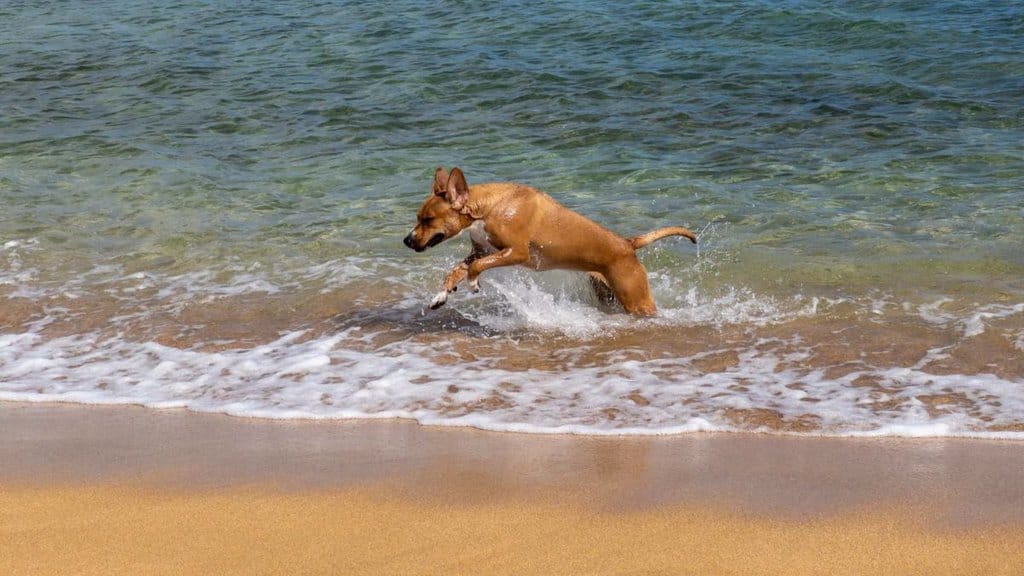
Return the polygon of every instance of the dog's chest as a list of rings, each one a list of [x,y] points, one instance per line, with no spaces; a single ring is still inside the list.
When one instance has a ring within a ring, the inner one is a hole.
[[[490,238],[486,231],[482,220],[477,220],[468,228],[471,240],[476,245],[483,247],[489,251],[495,251],[499,249],[492,243]]]

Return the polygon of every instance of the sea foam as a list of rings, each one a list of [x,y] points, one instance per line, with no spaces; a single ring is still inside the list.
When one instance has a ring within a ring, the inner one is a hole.
[[[27,282],[29,289],[48,293],[34,301],[52,302],[18,328],[0,334],[0,400],[128,404],[270,418],[409,418],[425,424],[527,432],[590,434],[667,434],[706,430],[845,435],[948,435],[1024,437],[1013,429],[1024,410],[1024,382],[1018,377],[981,373],[950,374],[930,368],[953,355],[955,342],[922,348],[916,357],[895,364],[862,359],[836,367],[816,360],[818,341],[804,339],[801,329],[843,314],[853,323],[863,312],[868,325],[914,318],[961,341],[982,335],[994,324],[1017,321],[1024,304],[967,305],[947,297],[915,304],[876,294],[863,300],[766,296],[741,286],[709,285],[697,274],[651,273],[651,285],[661,310],[655,318],[639,319],[596,303],[584,276],[574,273],[495,270],[485,276],[480,294],[458,291],[440,312],[425,311],[428,281],[441,273],[353,256],[290,271],[239,262],[227,262],[220,270],[182,273],[127,272],[117,265],[99,266],[61,285]],[[200,310],[216,302],[228,312],[236,298],[285,299],[297,287],[323,294],[343,293],[368,280],[377,292],[348,303],[343,319],[298,318],[279,333],[248,343],[195,340],[176,347],[148,336],[144,329],[157,314],[174,319],[186,306]],[[56,298],[69,293],[118,301],[112,316],[78,330],[57,329],[91,311],[69,309]],[[658,354],[646,353],[644,343],[686,333],[688,338],[724,330],[733,336],[723,339],[697,337],[698,345],[661,347]],[[1020,347],[1023,336],[1015,334],[1009,345]],[[7,253],[27,245],[7,242]]]
[[[250,417],[326,419],[365,418],[409,418],[428,425],[465,426],[501,431],[617,435],[743,430],[781,431],[744,418],[767,409],[777,416],[784,432],[835,435],[922,435],[1024,438],[1024,434],[1011,431],[990,432],[984,426],[1014,421],[1024,410],[1023,382],[987,374],[956,375],[929,373],[923,361],[910,366],[863,366],[838,377],[827,377],[827,368],[807,365],[813,347],[798,339],[764,338],[738,349],[722,348],[674,357],[595,362],[569,367],[503,367],[502,359],[487,355],[455,363],[438,361],[439,341],[402,339],[378,346],[370,345],[381,333],[358,326],[316,335],[306,330],[288,331],[271,342],[246,348],[215,351],[184,349],[97,332],[57,337],[45,337],[41,320],[24,332],[0,335],[0,399],[19,401],[57,401],[105,404],[131,403],[158,408],[180,408]],[[494,280],[486,289],[507,308],[499,314],[481,302],[467,313],[494,331],[555,330],[584,352],[592,331],[639,329],[627,315],[612,316],[606,325],[569,286],[550,293],[534,281],[512,275]],[[953,390],[973,407],[970,412],[926,405],[919,397],[938,397]],[[734,354],[735,364],[708,372],[700,362],[714,354]],[[815,303],[794,307],[792,314],[814,314]],[[865,377],[881,383],[877,389],[857,386]],[[405,313],[416,314],[413,299],[395,305],[411,307]],[[721,305],[734,308],[736,295],[731,293]],[[990,311],[968,315],[985,322]],[[791,424],[813,422],[807,430]],[[740,321],[734,312],[727,313],[729,321]],[[750,308],[763,312],[767,303]]]

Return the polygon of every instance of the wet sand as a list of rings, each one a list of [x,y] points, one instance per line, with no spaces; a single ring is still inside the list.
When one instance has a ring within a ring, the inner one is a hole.
[[[273,574],[709,574],[1018,574],[1024,571],[1024,443],[972,440],[821,439],[742,434],[702,434],[657,438],[606,438],[504,434],[426,427],[395,421],[341,422],[269,421],[137,408],[0,403],[0,573],[17,574]]]

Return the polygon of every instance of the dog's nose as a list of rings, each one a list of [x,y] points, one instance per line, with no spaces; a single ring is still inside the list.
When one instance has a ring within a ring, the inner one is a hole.
[[[403,241],[406,246],[410,248],[414,248],[413,243],[412,234],[410,233],[405,237]]]

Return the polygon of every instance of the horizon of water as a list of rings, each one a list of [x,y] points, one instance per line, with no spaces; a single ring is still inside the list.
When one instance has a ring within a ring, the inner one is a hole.
[[[594,434],[659,434],[711,430],[832,435],[1024,437],[1024,8],[1013,2],[907,3],[564,3],[559,5],[284,2],[266,6],[218,2],[153,2],[0,5],[0,344],[0,400],[125,403],[272,418],[411,418],[425,424],[471,426],[493,430]],[[477,296],[458,291],[437,313],[422,310],[446,274],[469,250],[463,237],[418,255],[401,245],[438,165],[462,167],[471,183],[497,180],[527,182],[624,236],[677,224],[699,232],[699,244],[667,239],[640,251],[661,313],[639,320],[597,305],[577,273],[496,270],[485,273]]]

